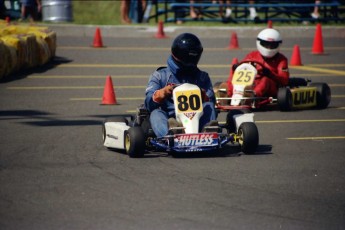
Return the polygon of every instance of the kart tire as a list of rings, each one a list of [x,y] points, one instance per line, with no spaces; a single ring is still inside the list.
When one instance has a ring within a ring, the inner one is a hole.
[[[245,122],[241,124],[238,131],[239,142],[241,147],[241,151],[246,154],[251,154],[255,153],[259,143],[259,135],[257,127],[254,122]]]
[[[311,83],[310,86],[312,87],[316,87],[317,89],[316,97],[317,103],[316,109],[323,109],[327,108],[331,100],[331,91],[329,86],[325,83]]]
[[[280,111],[291,111],[292,107],[292,94],[289,88],[285,88],[285,87],[283,88],[279,88],[278,91],[277,99],[278,105]]]
[[[226,119],[226,128],[228,133],[236,133],[237,131],[236,125],[235,121],[233,117],[235,115],[240,115],[251,112],[247,110],[243,110],[235,109],[234,110],[230,110],[227,114]]]
[[[288,84],[290,88],[298,87],[303,86],[307,86],[308,83],[306,79],[302,78],[289,78],[289,82]]]
[[[105,141],[106,134],[105,123],[110,122],[123,122],[127,125],[128,125],[128,121],[125,117],[119,116],[113,116],[115,117],[110,117],[106,118],[102,124],[102,134],[103,144]]]
[[[141,127],[135,126],[137,127],[132,127],[128,129],[125,133],[124,144],[126,153],[132,158],[137,158],[142,157],[144,156],[146,144],[145,143],[145,136],[144,132]]]

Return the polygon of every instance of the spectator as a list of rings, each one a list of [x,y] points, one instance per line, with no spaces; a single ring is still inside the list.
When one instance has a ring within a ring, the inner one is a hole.
[[[255,7],[251,6],[250,8],[249,6],[250,15],[251,16],[249,16],[251,20],[256,20],[258,18],[257,13]],[[249,0],[249,4],[253,4],[256,2],[253,0]]]
[[[230,6],[226,6],[225,14],[225,18],[230,18],[232,11]],[[220,17],[223,18],[224,18],[224,15],[223,6],[220,6]],[[231,4],[231,1],[230,0],[226,0],[225,2],[227,5]],[[219,3],[220,4],[224,4],[224,0],[220,0]]]
[[[316,4],[312,13],[311,12],[311,17],[315,19],[318,19],[320,17],[318,4],[322,3],[321,2],[320,0],[316,0],[315,3]]]
[[[184,10],[183,12],[183,7],[176,7],[175,10],[175,15],[177,19],[176,22],[178,24],[182,24],[183,22],[184,21],[180,19],[183,18],[186,16]],[[178,3],[185,3],[185,0],[175,0],[177,4]]]
[[[0,0],[0,19],[5,19],[6,15],[6,8],[4,4],[4,0]]]
[[[40,0],[20,0],[21,6],[21,18],[20,20],[22,21],[29,17],[30,22],[35,22],[33,21],[38,20],[38,13],[42,12],[41,11],[41,4]]]
[[[130,0],[122,0],[121,3],[121,8],[120,6],[121,14],[121,22],[124,24],[130,24],[131,22],[130,18],[129,17],[130,4]]]
[[[249,16],[251,20],[256,20],[257,18],[257,13],[255,7],[251,6],[249,9],[250,14]],[[232,11],[230,6],[227,6],[225,12],[225,18],[230,18]],[[220,15],[223,19],[224,18],[223,14],[223,12],[224,14],[222,5],[220,8]],[[249,4],[253,4],[256,2],[253,0],[248,0]],[[226,0],[226,4],[231,4],[231,2],[230,0]],[[220,4],[224,4],[224,0],[220,0],[219,2]],[[215,2],[214,0],[213,2]]]
[[[206,125],[216,125],[215,97],[211,80],[208,73],[201,70],[197,67],[198,63],[203,51],[202,45],[198,37],[190,33],[183,33],[175,38],[171,47],[171,54],[167,61],[167,67],[158,68],[150,77],[146,90],[145,106],[150,113],[150,122],[153,130],[157,137],[161,137],[168,134],[169,126],[179,126],[175,118],[175,111],[172,96],[174,85],[185,83],[195,84],[201,89],[203,98],[203,114],[200,119],[200,130]]]
[[[192,5],[190,7],[190,17],[195,20],[197,20],[201,18],[202,18],[202,14],[201,9],[198,9]],[[190,4],[200,3],[199,2],[201,1],[191,0],[190,0]]]

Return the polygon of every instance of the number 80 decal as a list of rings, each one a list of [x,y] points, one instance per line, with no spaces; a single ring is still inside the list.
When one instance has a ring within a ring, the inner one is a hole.
[[[202,104],[200,90],[191,90],[193,91],[176,92],[175,94],[177,101],[177,107],[180,113],[181,112],[195,112],[200,110],[200,112],[202,108]]]

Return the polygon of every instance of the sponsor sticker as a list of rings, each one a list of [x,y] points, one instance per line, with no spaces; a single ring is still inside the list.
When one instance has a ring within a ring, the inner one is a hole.
[[[174,140],[174,142],[175,146],[180,147],[200,146],[211,146],[218,145],[218,134],[216,133],[207,133],[203,134],[186,134],[178,135]]]

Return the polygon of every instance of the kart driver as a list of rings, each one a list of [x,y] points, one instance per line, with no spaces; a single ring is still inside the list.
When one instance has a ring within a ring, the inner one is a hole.
[[[278,92],[279,87],[287,86],[289,81],[289,77],[288,62],[287,58],[279,52],[279,50],[282,40],[280,33],[276,29],[268,28],[263,30],[258,34],[256,44],[258,50],[250,52],[241,62],[254,61],[262,64],[262,67],[260,64],[256,64],[256,68],[258,73],[254,82],[253,90],[256,97],[261,97],[265,96],[272,97],[276,97]],[[233,91],[233,87],[230,78],[228,84],[228,93],[231,98]],[[232,70],[235,70],[238,65],[234,65]]]
[[[190,33],[183,33],[176,37],[172,43],[171,52],[167,60],[167,67],[159,67],[150,77],[146,90],[145,107],[150,113],[150,122],[153,130],[157,137],[161,137],[167,135],[169,130],[168,124],[175,122],[175,126],[182,126],[180,125],[176,125],[174,103],[172,97],[172,93],[174,86],[185,83],[190,83],[199,86],[201,90],[203,99],[203,114],[199,122],[200,131],[205,125],[218,125],[218,123],[216,124],[215,96],[210,78],[207,72],[201,71],[197,66],[203,51],[203,47],[198,37]]]

